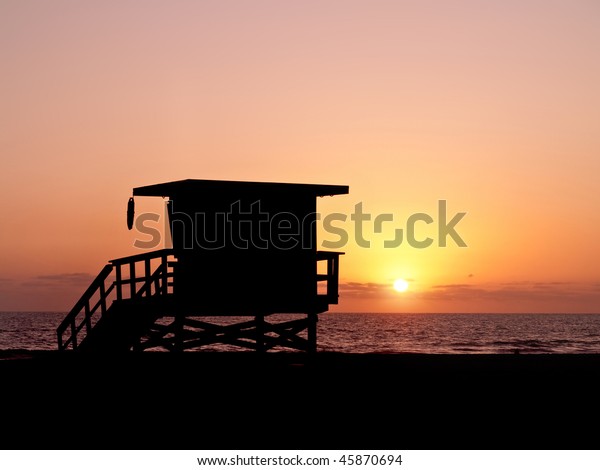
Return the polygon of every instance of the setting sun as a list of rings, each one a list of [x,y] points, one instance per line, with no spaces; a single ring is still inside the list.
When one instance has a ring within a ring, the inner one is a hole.
[[[404,292],[408,289],[409,285],[409,284],[406,280],[402,279],[397,279],[396,281],[395,279],[393,286],[396,291],[400,292]]]

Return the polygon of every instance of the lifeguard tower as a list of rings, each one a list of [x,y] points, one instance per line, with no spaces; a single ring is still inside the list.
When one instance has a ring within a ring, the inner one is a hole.
[[[57,329],[59,350],[73,350],[110,352],[155,349],[181,351],[222,344],[262,351],[280,347],[310,352],[316,351],[318,314],[326,312],[331,304],[338,303],[338,269],[340,252],[317,251],[317,220],[316,197],[348,194],[349,186],[202,180],[184,180],[134,188],[133,197],[148,196],[166,198],[172,247],[113,260],[105,266]],[[128,205],[128,226],[133,224],[133,198]],[[271,321],[273,314],[297,314],[279,321]]]

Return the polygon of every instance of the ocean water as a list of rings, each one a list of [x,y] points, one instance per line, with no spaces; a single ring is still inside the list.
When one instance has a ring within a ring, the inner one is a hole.
[[[392,314],[370,313],[327,313],[321,315],[318,324],[318,347],[320,351],[331,351],[364,353],[516,353],[600,353],[600,314]],[[56,350],[56,329],[66,314],[57,312],[0,312],[0,350],[22,349],[27,350]],[[273,320],[285,320],[286,316],[273,316]]]

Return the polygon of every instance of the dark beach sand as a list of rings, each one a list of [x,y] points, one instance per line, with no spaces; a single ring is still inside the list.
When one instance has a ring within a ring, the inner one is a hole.
[[[3,449],[57,448],[240,449],[384,449],[476,449],[581,449],[598,447],[596,430],[600,417],[600,355],[390,355],[319,353],[313,356],[291,353],[190,353],[180,354],[148,353],[115,357],[84,356],[51,352],[12,352],[0,353]]]

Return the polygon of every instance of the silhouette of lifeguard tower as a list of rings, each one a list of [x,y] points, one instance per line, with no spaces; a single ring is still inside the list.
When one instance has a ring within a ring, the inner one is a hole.
[[[318,314],[328,311],[329,305],[338,303],[338,269],[340,252],[316,251],[316,197],[348,194],[349,186],[200,180],[184,180],[134,188],[132,196],[156,196],[167,198],[167,209],[172,247],[113,260],[106,265],[57,329],[59,350],[76,350],[110,352],[156,349],[180,351],[224,344],[261,351],[282,347],[311,352],[316,351]],[[130,229],[134,220],[134,198],[128,203],[128,224]],[[271,321],[273,314],[299,314],[279,322]]]

